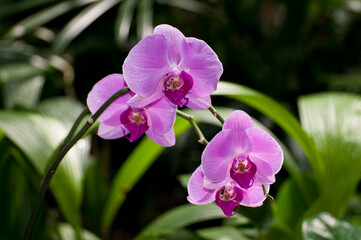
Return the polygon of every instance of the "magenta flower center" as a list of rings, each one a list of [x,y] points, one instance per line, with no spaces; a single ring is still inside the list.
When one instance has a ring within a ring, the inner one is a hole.
[[[181,107],[187,104],[189,100],[186,96],[192,88],[193,86],[193,78],[189,74],[184,71],[179,72],[178,74],[175,70],[171,72],[167,73],[164,80],[164,88],[163,92],[164,92],[166,96],[172,103]]]
[[[129,139],[131,143],[132,142],[138,139],[149,127],[147,122],[147,118],[143,109],[134,109],[130,107],[128,107],[128,109],[122,113],[120,117],[120,121],[129,132],[129,138],[127,135],[126,138]]]
[[[252,186],[254,181],[254,177],[257,170],[256,166],[252,161],[247,158],[241,157],[237,158],[234,158],[233,161],[230,171],[231,178],[235,180],[238,183],[240,187],[244,188],[248,188]]]
[[[241,189],[238,187],[230,183],[225,186],[217,191],[216,196],[215,202],[222,210],[228,217],[232,216],[238,211],[239,205],[243,198],[243,194]]]

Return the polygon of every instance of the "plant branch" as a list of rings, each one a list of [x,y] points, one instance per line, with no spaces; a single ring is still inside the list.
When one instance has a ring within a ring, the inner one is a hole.
[[[264,196],[272,201],[274,201],[274,198],[270,195],[269,194],[267,191],[266,187],[267,186],[263,185],[262,186],[264,194]]]
[[[212,105],[211,107],[207,108],[210,110],[214,117],[216,117],[222,125],[223,125],[225,121],[224,119]]]
[[[204,136],[202,132],[194,120],[194,116],[193,115],[189,115],[179,110],[177,110],[177,115],[189,121],[191,125],[197,134],[199,138],[198,142],[204,145],[207,145],[209,143]]]
[[[83,111],[73,126],[64,142],[60,148],[58,153],[52,163],[43,181],[34,207],[26,228],[23,240],[29,240],[31,237],[36,220],[38,216],[40,207],[42,203],[49,185],[51,179],[55,173],[57,168],[64,157],[67,153],[74,145],[87,131],[110,104],[120,96],[128,92],[130,88],[126,87],[121,89],[110,97],[96,112],[95,114],[91,116],[83,127],[79,131],[75,136],[75,137],[70,140],[71,137],[74,133],[77,127],[77,126],[80,122],[79,118],[83,115]]]

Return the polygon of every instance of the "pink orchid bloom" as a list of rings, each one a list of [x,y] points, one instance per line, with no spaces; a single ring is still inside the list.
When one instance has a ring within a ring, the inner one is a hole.
[[[186,37],[177,29],[168,25],[159,25],[154,29],[154,33],[144,38],[135,46],[131,50],[125,60],[123,66],[123,72],[125,80],[130,89],[137,94],[134,98],[129,101],[130,105],[137,107],[146,105],[160,98],[165,97],[176,106],[186,106],[193,109],[205,109],[211,106],[210,94],[216,90],[218,82],[223,71],[222,65],[214,51],[203,41],[195,38]]]
[[[133,108],[127,103],[135,94],[131,91],[116,99],[98,118],[100,122],[98,133],[99,136],[105,139],[116,139],[124,136],[132,142],[136,140],[145,133],[150,139],[159,144],[166,147],[171,146],[175,144],[175,137],[173,127],[176,115],[176,111],[168,100],[164,98],[156,101],[142,108]],[[105,77],[94,85],[87,98],[87,105],[93,115],[106,100],[112,96],[116,92],[122,88],[127,87],[122,74],[112,74]]]
[[[229,177],[239,184],[239,186],[245,189],[251,187],[254,183],[258,184],[269,185],[275,182],[275,175],[281,168],[283,161],[283,152],[279,145],[268,133],[263,130],[255,128],[249,115],[242,111],[238,110],[233,112],[229,118],[225,122],[222,129],[210,142],[206,147],[202,155],[202,170],[207,180],[214,183],[220,182]]]
[[[254,184],[250,187],[246,189],[240,187],[233,179],[229,178],[225,179],[217,184],[213,184],[207,181],[202,171],[201,167],[198,167],[192,175],[189,181],[188,186],[188,201],[194,204],[202,205],[210,203],[214,201],[222,210],[228,217],[232,216],[237,213],[240,204],[241,205],[251,207],[256,207],[261,206],[266,198],[263,191],[262,185],[258,184]],[[266,186],[267,192],[270,186]]]

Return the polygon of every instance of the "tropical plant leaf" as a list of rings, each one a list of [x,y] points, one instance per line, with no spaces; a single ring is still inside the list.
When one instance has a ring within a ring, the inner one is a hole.
[[[127,38],[128,37],[134,11],[136,5],[138,1],[139,0],[125,0],[120,4],[117,17],[115,21],[115,36],[117,43],[123,43]],[[151,0],[147,1],[151,3]]]
[[[188,11],[198,13],[204,13],[213,14],[214,12],[214,10],[203,3],[199,1],[189,0],[155,0],[160,4],[165,4],[170,6],[175,7]]]
[[[337,219],[328,213],[322,212],[316,216],[309,218],[304,221],[302,225],[303,239],[306,240],[345,240],[343,239],[355,240],[360,239],[361,233],[360,228],[347,222]]]
[[[55,38],[53,48],[52,48],[54,53],[59,54],[63,52],[67,47],[71,41],[75,38],[86,28],[103,14],[121,1],[119,0],[103,0],[94,3],[87,7],[83,10],[66,25]]]
[[[137,146],[123,164],[117,173],[114,180],[110,191],[109,196],[105,204],[104,211],[102,219],[102,224],[105,229],[110,227],[115,217],[117,212],[121,205],[124,201],[128,193],[144,173],[158,157],[164,150],[165,148],[153,142],[153,141],[146,137]],[[174,129],[176,136],[182,133],[186,130],[190,128],[190,124],[183,119],[177,119]],[[139,161],[140,158],[143,161]]]
[[[137,33],[138,39],[141,39],[148,35],[152,34],[153,30],[153,10],[152,8],[153,4],[153,0],[140,0],[138,7],[137,18]]]
[[[97,0],[75,0],[73,1],[65,1],[57,3],[50,7],[44,9],[22,20],[16,24],[5,34],[4,39],[15,39],[21,37],[40,26],[56,18],[73,9],[90,3]]]
[[[321,211],[327,211],[337,216],[342,216],[346,209],[349,200],[353,195],[361,176],[361,137],[360,133],[361,131],[361,97],[352,94],[342,93],[321,93],[304,96],[300,98],[298,103],[302,125],[313,139],[319,151],[320,158],[311,162],[313,170],[313,174],[320,188],[321,196],[307,215]]]
[[[301,190],[294,180],[295,179],[289,178],[283,182],[277,194],[273,208],[274,217],[282,226],[291,236],[295,236],[300,225],[301,220],[304,213],[306,212],[310,205],[306,200]],[[313,181],[308,180],[306,187],[309,193],[309,196],[313,197],[312,201],[317,195],[317,190],[315,185]],[[304,175],[304,179],[309,179]]]
[[[1,1],[0,4],[0,18],[4,18],[11,15],[19,13],[23,11],[29,10],[43,5],[46,5],[52,2],[54,2],[57,0],[25,0],[18,2],[13,2],[12,4],[8,4],[10,3],[6,1]]]
[[[67,130],[62,123],[55,119],[31,113],[0,110],[0,128],[5,134],[28,158],[41,177],[44,176],[51,159],[55,151],[67,133]],[[80,210],[80,206],[82,197],[83,185],[82,181],[83,177],[83,170],[82,159],[87,156],[89,149],[86,145],[82,144],[73,148],[67,155],[60,165],[50,184],[50,188],[54,195],[66,219],[78,230],[80,230],[81,221]]]
[[[221,227],[216,227],[208,228],[197,230],[197,234],[201,236],[202,238],[211,240],[226,239],[248,240],[251,239],[242,234],[242,231],[237,229],[238,228],[227,226],[219,226]]]
[[[44,77],[40,76],[35,77],[31,78],[26,81],[20,82],[11,82],[3,85],[3,96],[4,104],[7,109],[11,109],[16,106],[20,106],[28,109],[32,109],[36,104],[40,98],[41,93],[45,81]]]
[[[175,208],[167,212],[158,218],[146,227],[143,230],[135,239],[143,239],[152,238],[152,239],[165,234],[169,234],[192,224],[213,219],[226,218],[223,212],[215,204],[199,205],[195,205],[187,204]]]
[[[57,229],[60,236],[60,240],[77,240],[76,233],[72,227],[71,225],[64,223],[60,223],[62,224],[58,224]],[[99,240],[101,239],[92,233],[84,229],[83,228],[81,235],[81,239],[84,240]]]

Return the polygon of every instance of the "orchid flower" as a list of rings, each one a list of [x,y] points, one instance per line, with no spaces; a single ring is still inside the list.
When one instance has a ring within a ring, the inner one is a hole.
[[[166,147],[171,146],[175,144],[175,137],[173,127],[176,115],[176,109],[173,108],[171,103],[166,98],[162,98],[141,108],[137,108],[131,107],[127,102],[136,94],[132,92],[128,92],[118,98],[102,113],[98,119],[100,123],[98,130],[98,135],[105,139],[112,139],[119,138],[124,136],[132,142],[136,140],[145,133],[150,139],[159,144]],[[105,77],[94,85],[87,98],[87,105],[93,115],[96,112],[104,102],[120,89],[125,87],[127,87],[122,74],[112,74]]]
[[[168,25],[159,25],[154,29],[154,33],[146,37],[133,47],[126,58],[123,65],[123,72],[125,80],[130,89],[137,94],[128,103],[135,107],[139,107],[144,106],[158,99],[165,97],[176,106],[186,106],[193,109],[205,109],[211,106],[210,94],[216,90],[218,82],[223,71],[222,65],[214,51],[203,41],[195,38],[186,37],[177,29]]]
[[[261,206],[266,197],[265,196],[263,190],[262,185],[258,184],[253,184],[253,186],[246,189],[239,186],[236,181],[230,178],[229,177],[218,183],[214,184],[208,182],[203,173],[201,167],[198,167],[192,175],[188,183],[188,201],[194,204],[198,204],[198,205],[210,203],[214,201],[221,208],[225,215],[229,217],[234,215],[237,211],[240,205],[251,207],[256,207]],[[270,186],[266,186],[267,192]]]
[[[263,130],[255,128],[249,115],[242,111],[238,110],[233,112],[225,122],[222,129],[210,142],[206,147],[202,155],[202,161],[201,165],[205,178],[209,181],[215,183],[221,182],[225,179],[230,178],[239,184],[239,186],[245,189],[249,188],[254,184],[258,184],[269,185],[275,182],[275,175],[281,168],[283,160],[283,152],[279,145],[268,133]]]

